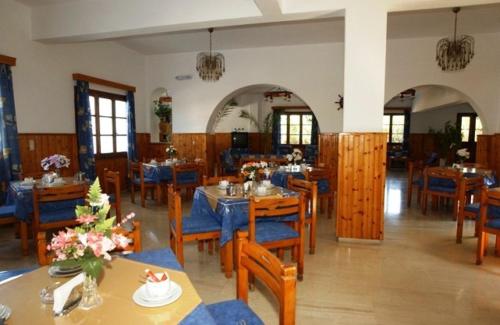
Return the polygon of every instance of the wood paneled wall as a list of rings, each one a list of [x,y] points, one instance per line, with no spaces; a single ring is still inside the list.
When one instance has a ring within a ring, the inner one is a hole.
[[[337,187],[338,161],[338,146],[339,134],[333,133],[321,133],[319,136],[319,151],[318,162],[330,168],[332,175],[332,179],[335,180],[333,186],[336,191]]]
[[[114,157],[112,158],[96,158],[96,173],[101,181],[101,186],[104,178],[104,170],[107,169],[113,171],[118,171],[120,174],[120,185],[121,189],[126,189],[128,182],[127,183],[128,175],[128,157]]]
[[[476,162],[483,164],[496,171],[496,175],[500,175],[500,134],[495,134],[493,135],[479,135],[476,147]]]
[[[377,239],[382,240],[384,235],[384,200],[387,136],[383,133],[340,133],[338,143],[338,180],[336,226],[336,236],[342,238]]]
[[[420,134],[414,133],[409,135],[409,141],[410,151],[409,155],[410,159],[415,160],[424,160],[433,152],[438,152],[437,143],[435,139],[435,135],[431,134]]]
[[[24,175],[37,177],[44,172],[40,165],[41,160],[46,157],[55,154],[61,154],[66,156],[71,160],[69,168],[63,168],[61,171],[63,176],[73,176],[79,169],[76,134],[50,134],[20,133],[18,137],[21,161],[23,166],[23,171]],[[31,151],[29,145],[32,140],[33,146]]]

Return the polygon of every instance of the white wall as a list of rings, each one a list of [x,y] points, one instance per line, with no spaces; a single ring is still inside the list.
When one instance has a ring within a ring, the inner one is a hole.
[[[474,111],[470,105],[466,103],[463,104],[455,105],[447,107],[412,113],[411,118],[410,133],[428,133],[430,127],[436,130],[442,129],[447,121],[449,121],[454,124],[456,122],[458,113],[473,113]]]
[[[341,132],[341,122],[342,114],[336,108],[337,93],[343,93],[343,43],[331,44],[304,45],[280,47],[258,48],[222,51],[226,59],[226,72],[218,82],[213,83],[201,81],[195,73],[196,53],[183,53],[147,56],[147,85],[148,93],[158,87],[166,87],[173,98],[173,126],[174,132],[186,133],[193,132],[205,132],[210,117],[214,109],[227,95],[240,88],[251,85],[260,84],[278,85],[293,92],[308,104],[316,115],[322,132]],[[175,75],[194,74],[193,80],[175,81]]]
[[[13,67],[13,79],[18,128],[20,133],[75,133],[74,116],[74,95],[72,73],[81,73],[136,86],[137,90],[135,97],[136,102],[137,132],[147,132],[149,128],[147,123],[144,105],[146,101],[144,96],[145,80],[145,57],[113,42],[98,42],[62,45],[48,45],[30,41],[30,9],[12,0],[0,0],[0,54],[17,57],[17,66]]]

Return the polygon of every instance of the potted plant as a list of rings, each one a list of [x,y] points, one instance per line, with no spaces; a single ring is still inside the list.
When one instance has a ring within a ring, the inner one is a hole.
[[[461,146],[462,140],[462,136],[460,128],[458,128],[456,124],[452,124],[449,120],[445,124],[443,129],[437,130],[430,128],[429,131],[430,134],[434,134],[436,139],[440,156],[440,165],[444,165],[454,161],[456,150]]]
[[[171,121],[172,119],[172,112],[171,97],[161,97],[157,100],[153,100],[153,110],[155,114],[160,120],[159,126],[160,134],[160,142],[169,142],[172,131]]]

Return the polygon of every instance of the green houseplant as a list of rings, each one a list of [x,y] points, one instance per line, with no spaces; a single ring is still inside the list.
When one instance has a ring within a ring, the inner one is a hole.
[[[432,128],[429,129],[429,133],[435,135],[436,143],[437,141],[438,151],[441,159],[445,159],[447,163],[448,162],[452,162],[454,160],[455,152],[459,149],[462,142],[462,134],[460,128],[456,124],[452,124],[449,120],[444,125],[443,129],[435,130]]]
[[[153,103],[153,110],[155,114],[160,120],[162,122],[164,122],[171,123],[172,109],[171,103],[166,103],[159,100],[154,100]]]

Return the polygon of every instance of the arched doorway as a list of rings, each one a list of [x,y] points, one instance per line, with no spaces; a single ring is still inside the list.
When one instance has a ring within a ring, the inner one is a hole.
[[[214,137],[213,153],[218,158],[220,165],[220,154],[227,149],[236,149],[255,154],[286,154],[296,148],[302,149],[305,156],[317,158],[319,128],[315,115],[307,103],[292,91],[279,85],[263,84],[255,84],[234,90],[225,96],[215,107],[207,124],[206,132]],[[248,145],[235,145],[234,138],[240,133],[248,138]]]

